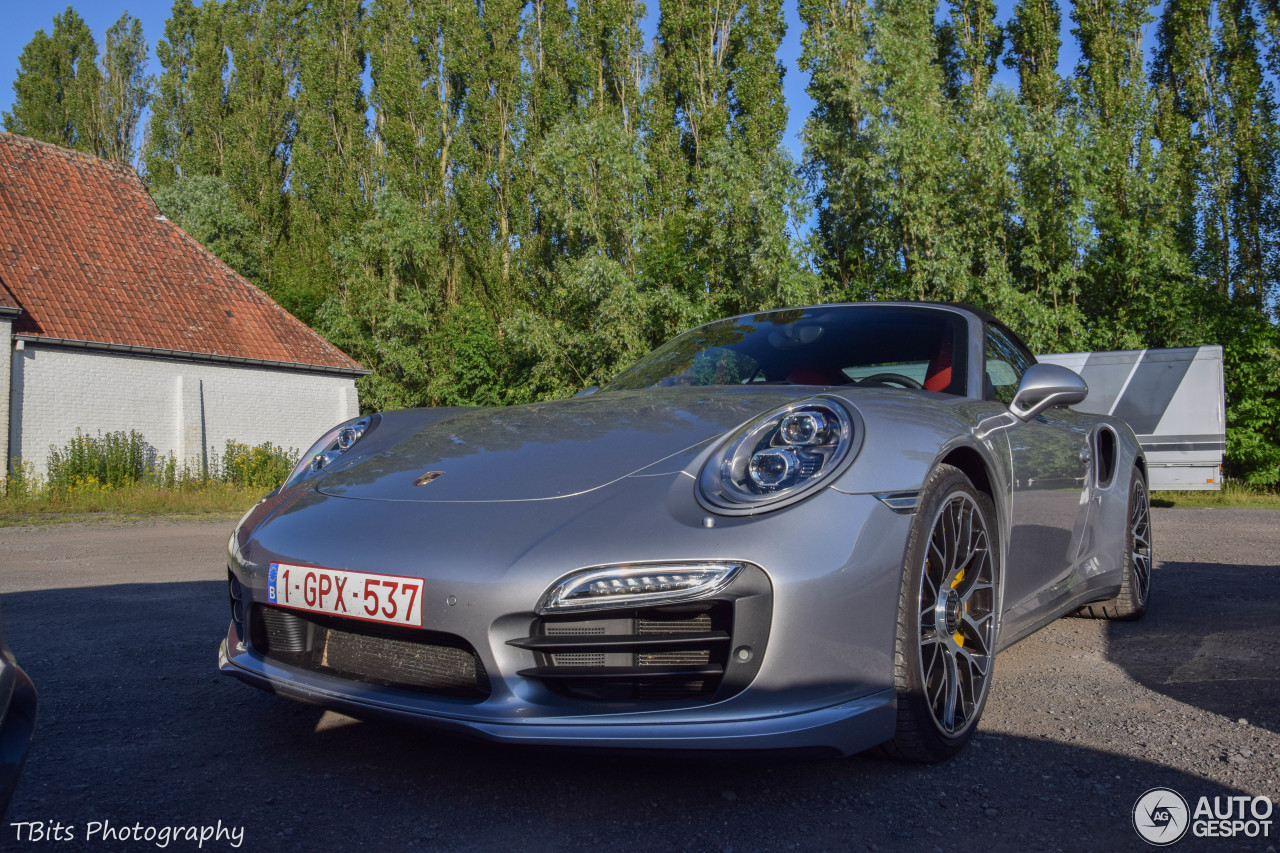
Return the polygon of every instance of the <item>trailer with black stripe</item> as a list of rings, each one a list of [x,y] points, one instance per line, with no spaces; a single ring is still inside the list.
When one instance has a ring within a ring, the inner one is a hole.
[[[1082,375],[1089,387],[1088,398],[1075,409],[1087,412],[1113,415],[1126,421],[1139,439],[1147,459],[1149,485],[1152,490],[1219,490],[1225,440],[1225,392],[1222,346],[1040,355],[1038,361],[1065,366]]]

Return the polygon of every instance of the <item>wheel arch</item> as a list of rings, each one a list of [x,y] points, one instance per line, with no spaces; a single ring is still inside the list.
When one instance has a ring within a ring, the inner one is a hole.
[[[988,464],[979,451],[967,445],[960,445],[949,450],[938,460],[938,464],[948,464],[961,470],[970,480],[976,488],[985,493],[994,501],[998,501],[996,491],[993,486],[992,477]]]
[[[1004,602],[1008,571],[1009,538],[1011,534],[1011,492],[1000,484],[1006,485],[1007,474],[1001,471],[996,461],[978,447],[965,443],[957,443],[943,448],[934,463],[933,468],[943,463],[956,468],[966,475],[975,488],[989,497],[995,509],[994,523],[996,528],[998,548],[997,597],[997,624],[996,629],[997,645],[1004,626]]]

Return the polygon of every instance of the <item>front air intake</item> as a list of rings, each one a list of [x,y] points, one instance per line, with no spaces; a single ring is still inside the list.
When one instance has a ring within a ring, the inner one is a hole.
[[[518,675],[538,681],[559,695],[594,702],[712,701],[743,690],[758,670],[768,637],[772,590],[763,571],[751,565],[714,599],[675,605],[543,617],[532,622],[530,635],[507,643],[532,653],[534,666],[520,671]]]
[[[480,700],[490,695],[487,672],[473,648],[458,636],[441,633],[373,624],[261,605],[252,607],[251,640],[255,650],[270,660],[365,683],[448,696]]]

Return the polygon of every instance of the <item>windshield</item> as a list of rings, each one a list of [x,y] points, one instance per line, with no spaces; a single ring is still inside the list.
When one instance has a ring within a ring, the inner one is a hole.
[[[658,387],[757,384],[834,386],[851,385],[920,389],[964,395],[966,327],[962,314],[932,307],[859,305],[817,307],[764,313],[714,322],[682,334],[646,356],[605,386],[602,390],[629,390]]]

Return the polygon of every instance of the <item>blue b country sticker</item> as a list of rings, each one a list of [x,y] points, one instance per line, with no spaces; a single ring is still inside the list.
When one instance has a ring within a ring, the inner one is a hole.
[[[276,586],[277,574],[279,567],[279,563],[271,563],[269,567],[268,587],[268,598],[269,602],[276,603]]]

